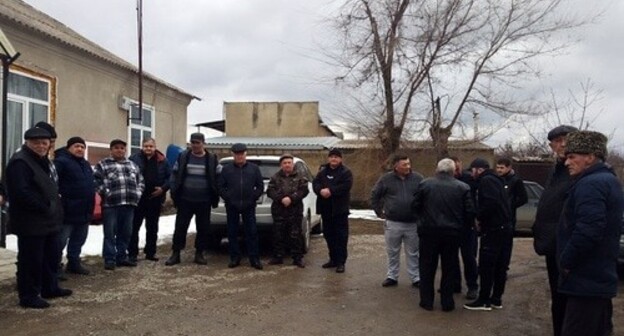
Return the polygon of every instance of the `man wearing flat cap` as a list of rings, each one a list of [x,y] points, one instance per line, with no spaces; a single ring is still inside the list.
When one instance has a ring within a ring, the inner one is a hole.
[[[621,231],[621,222],[624,209],[624,197],[621,184],[611,169],[604,162],[607,155],[607,137],[599,132],[587,131],[580,131],[567,134],[565,151],[566,157],[565,164],[572,179],[572,185],[568,192],[557,231],[557,251],[560,271],[558,291],[567,297],[561,335],[609,335],[612,330],[611,316],[612,308],[612,298],[616,296],[618,284],[616,269]]]
[[[263,269],[259,256],[259,246],[256,222],[256,202],[264,192],[264,184],[261,172],[257,165],[247,161],[246,156],[247,148],[245,144],[237,143],[232,146],[231,150],[234,157],[234,161],[224,165],[218,177],[218,189],[225,203],[227,220],[228,239],[230,259],[228,267],[233,268],[240,265],[241,254],[238,242],[239,224],[242,220],[250,265],[254,268],[259,270]]]
[[[505,288],[509,258],[507,254],[512,252],[509,246],[512,234],[511,209],[503,181],[490,167],[489,162],[481,158],[476,158],[470,165],[473,176],[477,183],[476,198],[476,215],[475,228],[481,235],[478,266],[480,282],[478,299],[464,305],[464,309],[483,311],[489,311],[493,309],[503,309],[502,298]]]
[[[126,158],[126,142],[120,139],[115,139],[110,142],[110,156],[97,163],[94,170],[94,177],[96,188],[102,199],[102,207],[104,238],[103,245],[103,256],[106,270],[114,271],[116,267],[133,267],[137,266],[136,262],[130,260],[128,256],[127,251],[131,237],[134,212],[144,190],[144,181],[139,168],[135,163]]]
[[[43,309],[51,306],[45,299],[68,296],[72,294],[72,290],[60,288],[56,275],[58,259],[58,235],[63,219],[63,210],[57,185],[51,175],[50,162],[47,156],[50,145],[51,134],[42,128],[34,127],[25,132],[24,136],[25,142],[21,149],[12,156],[6,168],[7,193],[11,201],[9,212],[12,233],[16,234],[18,239],[17,285],[20,305],[27,308]]]
[[[565,147],[567,134],[579,130],[573,126],[561,125],[554,128],[548,133],[547,138],[555,159],[555,164],[550,171],[537,207],[535,221],[533,226],[534,248],[537,254],[545,257],[551,297],[551,308],[553,331],[553,336],[560,336],[566,302],[565,296],[557,291],[557,284],[559,276],[559,268],[556,258],[556,230],[562,211],[567,191],[570,185],[570,176],[568,170],[565,166]]]
[[[216,154],[209,152],[205,147],[205,139],[203,133],[193,133],[190,137],[190,148],[180,153],[171,171],[170,183],[171,195],[177,210],[172,249],[172,254],[166,262],[167,267],[181,263],[180,252],[186,247],[186,238],[191,219],[195,215],[196,234],[194,263],[201,265],[206,265],[207,261],[204,254],[208,247],[209,231],[211,208],[216,208],[219,200],[216,181],[218,161]]]
[[[321,266],[326,269],[335,268],[337,273],[344,273],[347,256],[348,232],[348,221],[350,197],[350,193],[353,183],[353,176],[351,171],[347,166],[343,165],[342,153],[338,148],[333,148],[329,151],[327,159],[328,163],[321,166],[313,182],[313,189],[317,196],[317,212],[321,214],[323,225],[323,234],[327,244],[329,252],[329,261]]]

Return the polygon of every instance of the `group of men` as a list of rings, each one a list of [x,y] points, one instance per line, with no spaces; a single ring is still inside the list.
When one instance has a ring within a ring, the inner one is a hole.
[[[385,220],[385,234],[388,259],[388,271],[382,287],[397,286],[401,243],[405,248],[407,271],[413,286],[420,290],[420,307],[432,311],[434,300],[434,280],[439,258],[442,266],[440,291],[442,311],[452,311],[455,307],[452,292],[462,292],[457,250],[461,251],[468,290],[465,298],[475,300],[464,305],[464,309],[485,311],[504,308],[502,302],[512,250],[517,208],[528,202],[522,180],[513,172],[510,159],[502,158],[497,161],[496,170],[490,169],[488,161],[478,158],[472,161],[469,172],[463,172],[460,160],[447,158],[438,162],[435,176],[426,179],[412,171],[409,157],[397,154],[392,161],[393,170],[380,177],[372,191],[371,203],[377,215]],[[617,293],[616,265],[624,200],[621,185],[612,170],[605,162],[607,154],[607,138],[599,132],[583,131],[562,124],[549,132],[548,139],[556,160],[539,203],[534,226],[535,252],[545,256],[552,301],[553,335],[608,335],[613,331],[611,298]]]
[[[240,266],[241,254],[238,242],[239,221],[243,223],[250,265],[256,269],[264,269],[260,259],[255,215],[256,201],[264,192],[263,178],[258,166],[246,160],[246,145],[239,143],[232,146],[234,161],[221,167],[215,154],[206,150],[204,134],[196,133],[191,134],[189,148],[179,154],[172,169],[152,138],[143,140],[142,150],[126,158],[127,143],[117,138],[109,142],[110,156],[98,161],[93,170],[85,157],[86,141],[80,137],[70,137],[65,146],[56,150],[53,161],[49,159],[50,151],[55,149],[56,131],[52,125],[41,122],[24,133],[24,145],[11,158],[5,171],[6,190],[2,190],[0,201],[9,200],[10,231],[18,236],[17,278],[19,302],[22,307],[42,309],[51,306],[46,299],[69,296],[73,291],[59,286],[59,280],[65,279],[61,265],[63,251],[67,245],[67,273],[87,275],[91,272],[81,263],[80,254],[87,237],[97,195],[101,200],[104,239],[102,253],[105,270],[112,271],[119,267],[137,267],[139,251],[139,232],[144,220],[146,224],[145,260],[158,261],[156,253],[160,212],[168,190],[177,210],[171,255],[164,264],[171,267],[180,263],[191,218],[195,217],[197,233],[195,241],[195,264],[206,265],[205,251],[208,247],[211,208],[216,208],[221,197],[226,205],[230,259],[229,268]],[[303,199],[308,193],[308,181],[294,169],[294,156],[285,153],[280,159],[280,169],[270,180],[266,195],[273,200],[272,213],[274,220],[274,253],[269,264],[281,264],[286,253],[290,253],[296,266],[305,268],[302,227]],[[337,273],[344,273],[347,254],[349,196],[352,182],[351,170],[342,165],[342,153],[335,148],[328,154],[328,165],[322,166],[313,183],[315,192],[319,195],[317,205],[323,219],[330,258],[323,268],[336,268]]]

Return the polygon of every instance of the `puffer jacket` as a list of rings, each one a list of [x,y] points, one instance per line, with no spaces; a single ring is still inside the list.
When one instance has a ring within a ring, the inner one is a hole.
[[[442,232],[459,235],[467,227],[471,227],[474,219],[474,215],[475,211],[472,199],[471,189],[469,185],[458,180],[449,174],[439,173],[434,177],[425,179],[420,184],[414,196],[412,208],[421,218],[419,228],[419,233],[438,232]]]
[[[385,218],[389,220],[408,223],[416,223],[417,217],[411,208],[412,201],[419,184],[423,179],[422,175],[411,171],[405,178],[402,178],[393,171],[382,175],[376,183],[371,192],[371,205],[377,216],[381,218]]]
[[[63,205],[64,215],[63,223],[73,225],[84,225],[91,221],[95,204],[95,187],[93,175],[93,171],[88,161],[83,158],[77,157],[73,155],[65,148],[61,148],[55,151],[55,158],[54,163],[59,179],[59,191]]]
[[[281,169],[271,177],[267,189],[267,196],[273,200],[271,207],[272,217],[291,218],[289,217],[303,216],[303,199],[309,194],[308,181],[305,177],[294,171],[290,175],[286,175]],[[287,208],[282,203],[282,199],[285,197],[289,197],[292,202]]]
[[[590,167],[576,178],[568,194],[557,232],[557,246],[560,268],[560,279],[558,289],[560,293],[576,296],[610,298],[616,295],[618,284],[616,268],[621,230],[621,224],[624,207],[624,197],[620,183],[612,171],[603,163],[597,163]]]
[[[257,199],[264,193],[264,184],[262,175],[258,166],[251,162],[246,162],[241,166],[237,165],[233,162],[224,165],[217,179],[218,183],[218,189],[227,207],[242,211],[255,207]]]

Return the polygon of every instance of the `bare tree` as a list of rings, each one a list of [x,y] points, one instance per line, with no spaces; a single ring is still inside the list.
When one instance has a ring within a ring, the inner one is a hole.
[[[466,111],[478,112],[489,117],[505,118],[511,115],[535,110],[528,99],[522,100],[509,92],[520,87],[521,80],[538,76],[540,72],[532,61],[539,56],[555,53],[569,45],[570,40],[558,38],[561,33],[582,25],[584,21],[565,15],[562,10],[565,0],[346,0],[334,22],[343,37],[339,52],[331,55],[344,70],[336,79],[338,83],[354,88],[360,93],[357,108],[351,111],[354,123],[365,123],[376,129],[375,136],[379,139],[385,156],[397,151],[408,122],[428,124],[430,137],[440,156],[446,155],[448,140]],[[441,99],[447,100],[442,109]]]

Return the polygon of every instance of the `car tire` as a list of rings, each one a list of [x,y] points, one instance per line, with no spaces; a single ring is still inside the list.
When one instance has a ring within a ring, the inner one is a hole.
[[[308,252],[310,245],[311,227],[310,229],[311,222],[310,215],[308,214],[303,218],[302,223],[303,243],[303,252],[306,253]]]
[[[312,228],[311,233],[314,234],[322,234],[323,232],[323,223],[322,218],[319,218],[319,222]]]

